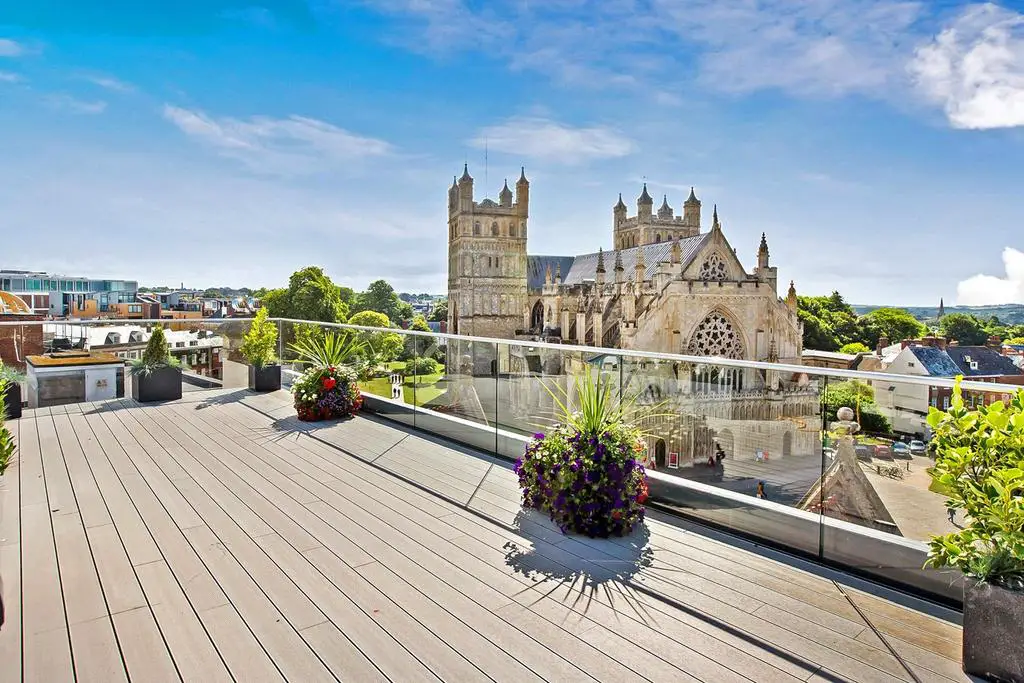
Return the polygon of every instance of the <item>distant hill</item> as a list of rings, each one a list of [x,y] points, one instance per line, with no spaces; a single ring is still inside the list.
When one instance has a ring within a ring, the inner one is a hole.
[[[974,315],[981,319],[986,319],[992,316],[997,316],[1002,323],[1013,324],[1024,324],[1024,304],[1005,304],[1001,305],[981,306],[945,306],[945,313],[965,313]],[[933,307],[902,307],[920,320],[934,320],[938,313],[938,306]],[[883,306],[877,305],[853,305],[852,307],[858,315],[864,315]]]

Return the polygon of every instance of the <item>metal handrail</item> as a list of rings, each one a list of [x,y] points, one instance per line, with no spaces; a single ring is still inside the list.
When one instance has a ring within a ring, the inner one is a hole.
[[[867,381],[933,387],[952,388],[956,383],[956,379],[908,375],[873,371],[850,370],[758,361],[739,360],[712,356],[700,356],[567,344],[533,341],[525,341],[391,328],[385,328],[277,317],[267,319],[272,322],[315,325],[325,327],[378,333],[382,332],[456,341],[521,346],[567,352],[637,358],[656,361],[710,365],[733,368],[766,370],[787,373],[798,373],[844,380],[855,379]],[[62,325],[119,324],[181,324],[214,325],[249,321],[253,318],[228,318],[116,319],[98,318],[98,319],[15,321],[0,321],[0,327],[52,324]],[[961,381],[962,389],[995,393],[1014,393],[1024,387],[1018,385],[968,380]]]

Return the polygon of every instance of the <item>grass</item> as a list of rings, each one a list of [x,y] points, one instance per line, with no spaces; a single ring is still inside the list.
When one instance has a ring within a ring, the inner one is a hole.
[[[409,376],[405,377],[403,384],[403,396],[406,403],[421,406],[446,393],[446,388],[440,388],[436,386],[443,374],[443,367],[440,373],[415,377]],[[391,397],[391,384],[388,378],[376,378],[371,380],[358,383],[362,391],[386,398]],[[397,361],[389,364],[388,370],[402,370],[405,366],[405,362]]]

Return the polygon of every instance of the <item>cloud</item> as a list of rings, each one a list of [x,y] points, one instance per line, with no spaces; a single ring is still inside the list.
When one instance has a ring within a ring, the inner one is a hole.
[[[967,8],[947,27],[933,39],[918,48],[909,68],[918,88],[928,98],[942,105],[951,125],[957,128],[974,129],[1004,128],[1024,125],[1024,14],[1013,12],[989,3]]]
[[[18,74],[4,71],[0,71],[0,82],[13,83],[21,82],[24,79]]]
[[[130,92],[134,90],[134,86],[118,79],[110,76],[98,74],[85,74],[80,76],[81,79],[99,87],[116,92]]]
[[[469,143],[478,148],[487,148],[529,158],[572,164],[598,159],[623,157],[633,152],[635,147],[633,142],[613,129],[601,126],[583,127],[574,127],[541,117],[513,117],[503,123],[481,129]]]
[[[1001,277],[979,274],[960,282],[957,287],[957,305],[987,305],[1011,303],[1024,303],[1024,252],[1012,247],[1006,247],[1003,251],[1002,256],[1006,273],[1006,277]]]
[[[296,174],[316,172],[347,162],[390,154],[394,150],[388,142],[375,138],[360,136],[320,120],[294,115],[284,118],[254,116],[244,120],[228,117],[214,118],[202,112],[165,104],[163,108],[163,116],[189,136],[213,148],[223,155],[241,161],[253,170],[266,173]]]
[[[103,113],[106,109],[107,103],[101,100],[89,101],[82,100],[66,94],[51,95],[46,97],[46,102],[53,108],[67,111],[78,114],[89,115],[95,115]]]
[[[0,38],[0,57],[16,57],[24,54],[26,50],[24,46],[12,40]]]

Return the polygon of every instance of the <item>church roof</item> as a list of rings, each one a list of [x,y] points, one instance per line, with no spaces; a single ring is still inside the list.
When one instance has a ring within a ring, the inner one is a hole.
[[[655,268],[660,262],[671,262],[672,240],[617,251],[605,252],[605,259],[613,259],[620,255],[625,274],[628,279],[635,270],[638,254],[642,251],[646,268]],[[586,280],[596,280],[598,253],[579,255],[572,260],[572,267],[567,271],[563,264],[563,284],[578,284]],[[684,269],[688,265],[703,245],[709,233],[705,233],[695,236],[678,240],[681,252],[681,262]],[[541,272],[541,282],[543,282],[543,272]]]
[[[529,255],[527,262],[527,282],[528,290],[539,290],[544,286],[546,269],[550,265],[552,276],[560,269],[564,279],[565,274],[569,272],[574,260],[573,256],[551,256]]]

